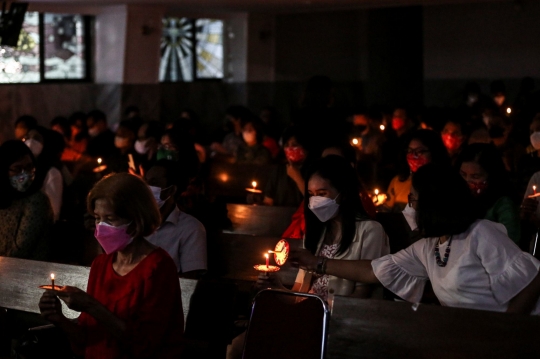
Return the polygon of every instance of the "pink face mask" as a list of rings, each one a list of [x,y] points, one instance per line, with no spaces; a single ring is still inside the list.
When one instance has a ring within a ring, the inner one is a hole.
[[[94,235],[97,240],[107,254],[122,250],[128,246],[133,240],[133,239],[126,231],[129,225],[129,224],[122,225],[117,227],[110,225],[104,222],[100,222],[96,227]]]
[[[293,147],[285,147],[284,150],[287,160],[291,161],[292,162],[300,162],[304,160],[306,156],[305,150],[301,147],[300,146],[297,146]]]
[[[423,156],[415,156],[415,155],[411,153],[412,154],[407,154],[407,161],[410,168],[411,172],[415,173],[419,168],[423,166],[429,162],[427,158]]]

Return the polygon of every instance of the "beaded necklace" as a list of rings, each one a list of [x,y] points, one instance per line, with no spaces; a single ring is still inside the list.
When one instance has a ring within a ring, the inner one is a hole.
[[[436,261],[438,266],[443,267],[445,267],[447,263],[451,248],[452,236],[451,236],[448,241],[448,245],[445,251],[444,257],[441,261],[441,259],[439,250],[440,238],[439,236],[439,240],[436,245],[435,250],[435,255]]]

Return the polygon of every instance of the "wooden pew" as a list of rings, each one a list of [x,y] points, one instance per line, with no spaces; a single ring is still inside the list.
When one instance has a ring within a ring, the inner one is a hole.
[[[327,358],[382,358],[386,359],[399,358],[437,358],[441,359],[468,358],[538,358],[540,354],[540,341],[538,337],[540,330],[540,318],[535,316],[511,314],[456,308],[421,305],[414,311],[412,303],[370,300],[336,296],[334,300],[332,314],[330,321],[327,351]]]
[[[89,272],[89,267],[78,266],[54,263],[35,261],[5,257],[0,257],[0,307],[32,313],[40,313],[38,305],[43,290],[38,287],[42,285],[50,284],[50,274],[55,273],[55,283],[59,285],[65,285],[74,286],[86,291]],[[180,278],[179,282],[182,294],[182,303],[185,320],[189,312],[191,299],[197,285],[197,280]],[[69,318],[77,318],[81,313],[68,309],[62,301],[63,313]]]
[[[280,238],[291,222],[291,218],[297,209],[293,207],[267,206],[239,204],[227,204],[228,217],[232,224],[231,228],[224,230],[223,233],[229,233],[259,236],[266,236]]]

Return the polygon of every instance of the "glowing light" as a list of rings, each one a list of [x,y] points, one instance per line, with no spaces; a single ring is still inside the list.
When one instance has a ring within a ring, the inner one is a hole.
[[[219,175],[219,179],[223,182],[227,182],[229,179],[229,177],[227,173],[223,173]]]
[[[537,194],[536,189],[537,187],[534,185],[532,186],[534,194],[536,195]]]
[[[258,182],[254,181],[252,183],[253,188],[256,188],[257,187],[257,183]]]
[[[102,160],[103,159],[99,158],[98,157],[97,162],[100,166],[102,162]]]
[[[376,188],[374,192],[376,196],[377,195],[379,194],[379,190],[377,189]]]
[[[53,274],[49,275],[51,276],[51,280],[54,280],[55,279],[55,275]]]
[[[379,127],[381,131],[384,131],[385,130],[385,126],[381,124]]]
[[[358,145],[359,141],[357,138],[354,138],[352,141],[353,145]]]
[[[506,114],[511,114],[512,110],[509,106],[506,111],[508,113]]]

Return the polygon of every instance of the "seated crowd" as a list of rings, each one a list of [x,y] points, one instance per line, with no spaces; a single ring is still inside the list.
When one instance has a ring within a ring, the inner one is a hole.
[[[502,89],[491,99],[482,95],[477,85],[468,84],[461,108],[413,110],[406,108],[335,109],[330,80],[316,76],[309,81],[299,107],[292,112],[292,124],[280,124],[273,108],[264,108],[259,117],[243,106],[228,107],[223,128],[210,135],[203,131],[196,113],[187,109],[172,123],[143,120],[136,106],[128,108],[123,119],[110,128],[105,114],[99,110],[54,118],[47,129],[29,115],[16,120],[14,138],[0,145],[0,165],[4,172],[4,187],[0,196],[0,256],[91,265],[87,292],[68,286],[46,291],[38,303],[43,317],[67,333],[74,351],[90,358],[137,357],[178,357],[183,349],[183,317],[177,276],[199,279],[212,275],[212,238],[228,225],[223,200],[209,192],[211,167],[221,164],[243,168],[257,166],[271,168],[256,204],[266,206],[285,206],[297,209],[282,237],[290,241],[303,240],[303,248],[292,251],[288,260],[299,269],[294,286],[283,285],[279,273],[259,276],[256,289],[271,288],[316,294],[331,305],[334,295],[379,299],[388,298],[387,290],[397,299],[415,303],[425,301],[431,289],[439,305],[504,312],[540,314],[540,261],[533,256],[540,225],[540,211],[536,189],[540,190],[540,108],[522,99],[510,107]],[[77,324],[64,318],[59,301],[82,313]],[[229,358],[240,357],[244,336],[237,336],[228,353]],[[398,231],[407,239],[407,246],[393,246],[393,233]],[[254,200],[246,195],[244,203]]]

